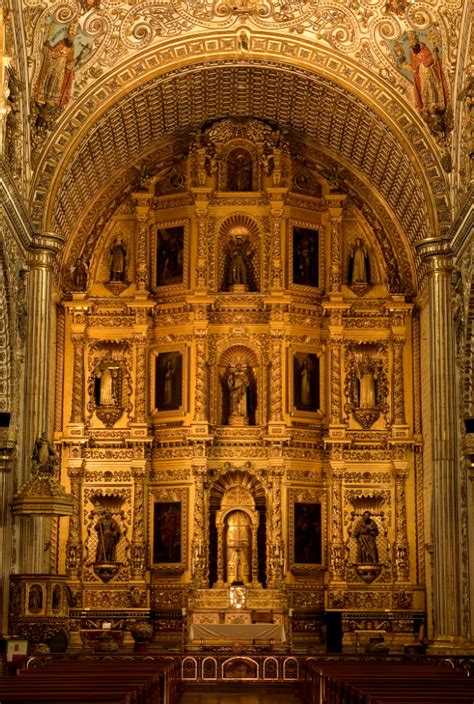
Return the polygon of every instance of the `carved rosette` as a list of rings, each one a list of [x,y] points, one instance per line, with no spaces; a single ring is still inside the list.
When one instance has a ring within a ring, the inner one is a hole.
[[[208,587],[208,560],[207,547],[208,543],[206,534],[205,525],[206,508],[205,501],[205,485],[207,477],[207,469],[203,466],[193,466],[193,473],[195,485],[193,533],[193,538],[191,546],[192,563],[191,567],[193,580],[197,587]]]
[[[340,425],[342,421],[341,386],[341,356],[343,341],[342,335],[332,336],[330,340],[331,370],[330,397],[330,423],[336,425]]]
[[[84,358],[85,338],[85,334],[72,334],[73,350],[73,373],[72,396],[71,423],[80,423],[84,422],[84,400],[83,396],[84,390]]]
[[[67,471],[71,486],[71,493],[73,501],[73,509],[69,521],[69,534],[66,546],[66,566],[67,574],[71,577],[78,577],[82,564],[82,552],[81,529],[81,505],[82,483],[84,475],[84,465],[81,460],[79,465],[70,466]]]
[[[404,470],[396,470],[394,474],[395,482],[395,542],[393,548],[394,567],[397,581],[407,581],[409,578],[409,551],[407,531],[406,503],[405,498],[405,488],[408,472]]]
[[[271,397],[270,402],[271,416],[271,420],[275,422],[282,422],[282,361],[281,357],[282,353],[282,344],[283,332],[280,330],[273,330],[271,334],[271,345],[272,359],[270,372],[271,376]]]
[[[396,425],[406,425],[405,412],[404,390],[403,375],[403,353],[405,341],[404,336],[398,335],[393,337],[393,423]]]
[[[207,420],[207,414],[208,408],[207,399],[208,401],[207,391],[208,369],[206,361],[206,340],[205,331],[200,330],[196,332],[196,369],[195,392],[195,420],[203,422]]]
[[[146,545],[144,531],[145,499],[145,479],[147,472],[146,466],[136,466],[131,468],[131,474],[134,480],[133,517],[133,535],[130,552],[130,565],[132,577],[136,577],[143,576],[146,565]]]
[[[332,502],[331,525],[330,569],[332,578],[336,580],[344,578],[345,570],[345,550],[343,530],[343,507],[342,482],[343,472],[339,470],[333,470],[332,475]]]

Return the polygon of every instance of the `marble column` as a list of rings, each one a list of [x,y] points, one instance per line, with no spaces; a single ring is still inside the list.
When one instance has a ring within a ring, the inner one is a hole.
[[[439,648],[454,647],[461,640],[462,603],[460,530],[460,464],[458,456],[457,428],[458,424],[455,346],[452,301],[452,259],[447,252],[433,250],[433,244],[429,242],[419,244],[418,250],[424,261],[427,272],[429,318],[429,349],[426,354],[429,359],[429,378],[431,402],[430,417],[431,427],[424,430],[431,448],[432,494],[432,514],[431,518],[433,555],[433,610],[434,646]]]
[[[36,438],[44,432],[51,436],[49,419],[51,415],[50,410],[54,402],[53,367],[54,356],[51,347],[53,332],[53,298],[54,270],[57,256],[63,245],[63,238],[57,234],[48,233],[35,235],[29,254],[28,299],[28,323],[25,368],[25,387],[27,391],[25,406],[25,423],[22,429],[24,440],[24,451],[22,467],[19,474],[19,484],[23,484],[30,476],[31,453]],[[22,517],[17,519],[19,552],[18,569],[19,573],[36,573],[49,572],[49,553],[44,549],[49,540],[49,520],[45,518],[34,518]]]

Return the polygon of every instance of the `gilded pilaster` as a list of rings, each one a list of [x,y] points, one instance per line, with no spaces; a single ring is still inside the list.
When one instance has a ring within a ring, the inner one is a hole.
[[[195,283],[196,291],[204,292],[207,288],[208,283],[208,226],[209,222],[208,201],[211,190],[205,187],[192,189],[195,199],[195,207],[197,226],[197,247],[195,273]]]
[[[282,414],[282,405],[283,401],[282,388],[282,348],[283,330],[271,330],[271,376],[270,383],[272,389],[270,411],[271,422],[281,423],[283,419]]]
[[[148,279],[147,262],[148,258],[147,253],[148,242],[149,238],[148,235],[150,223],[150,193],[134,193],[136,204],[136,214],[138,225],[137,241],[136,260],[136,281],[137,291],[142,293],[148,290]]]
[[[206,353],[207,345],[206,338],[207,334],[205,330],[199,329],[196,333],[196,347],[195,388],[194,411],[195,421],[200,422],[206,422],[208,419],[208,396],[207,392],[208,384],[208,376],[207,357]]]
[[[395,540],[393,548],[393,555],[396,581],[408,581],[410,572],[409,559],[409,551],[407,529],[406,502],[405,498],[406,494],[406,481],[408,477],[408,472],[406,468],[399,467],[395,467],[394,473],[395,489]]]
[[[392,340],[393,350],[393,423],[396,425],[406,425],[405,408],[404,385],[403,352],[406,338],[402,335],[394,335]]]
[[[146,422],[146,366],[147,340],[145,335],[141,334],[137,334],[135,340],[136,368],[135,403],[135,423],[142,424]]]
[[[268,547],[267,562],[270,566],[269,586],[279,586],[284,578],[284,545],[282,529],[282,479],[284,471],[284,466],[272,467],[271,511],[271,531],[269,531],[270,538]]]
[[[131,474],[134,481],[133,504],[133,534],[130,554],[131,578],[143,577],[145,572],[146,564],[146,545],[143,518],[145,514],[145,478],[147,473],[147,469],[142,460],[134,462],[131,468]]]
[[[66,548],[66,570],[68,575],[73,578],[79,578],[82,565],[82,548],[83,550],[81,531],[82,503],[81,499],[82,495],[82,486],[85,470],[83,459],[70,459],[67,471],[71,487],[71,494],[73,498],[73,510],[69,520],[69,533]]]
[[[192,577],[196,586],[205,588],[204,587],[208,586],[208,537],[206,529],[207,519],[206,493],[207,471],[205,466],[201,465],[193,466],[194,488],[194,507],[193,530],[193,537],[191,545],[192,565]],[[219,567],[218,580],[223,582],[223,559],[218,559]],[[222,534],[219,535],[220,545],[218,555],[223,558],[222,548]]]
[[[333,335],[330,340],[330,371],[331,375],[330,392],[330,423],[337,426],[341,425],[342,421],[341,368],[341,359],[343,344],[343,335]]]
[[[429,344],[430,372],[429,377],[431,401],[431,429],[432,513],[431,519],[433,552],[433,611],[435,647],[448,647],[461,637],[461,622],[462,600],[460,565],[460,502],[459,467],[457,457],[457,398],[454,331],[451,299],[452,259],[448,254],[431,252],[428,242],[426,254],[430,336]]]
[[[71,423],[84,423],[84,358],[85,338],[85,334],[72,334],[73,352],[73,366],[72,397]]]
[[[330,260],[329,283],[329,290],[331,294],[340,293],[342,282],[342,238],[343,234],[342,227],[342,206],[345,196],[336,194],[327,196],[329,215],[330,243]]]
[[[287,190],[279,188],[268,188],[270,199],[271,247],[271,272],[270,285],[273,290],[278,291],[282,290],[284,286],[281,238],[283,212],[284,206],[284,200]]]
[[[330,567],[332,580],[340,580],[344,578],[344,557],[345,553],[343,529],[343,501],[342,490],[343,468],[333,468],[331,472],[332,482],[332,504],[330,533],[331,537],[330,558]]]

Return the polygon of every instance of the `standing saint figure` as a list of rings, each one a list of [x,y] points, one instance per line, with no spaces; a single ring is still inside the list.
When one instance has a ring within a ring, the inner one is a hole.
[[[377,376],[372,364],[367,361],[362,361],[357,364],[358,396],[358,407],[361,409],[371,409],[376,407],[377,401],[376,382]]]
[[[247,369],[238,364],[236,368],[229,371],[227,379],[227,384],[229,389],[230,399],[230,414],[229,419],[239,419],[243,422],[248,422],[248,412],[247,395],[250,381]]]
[[[53,473],[56,460],[56,454],[54,448],[48,439],[46,432],[43,432],[41,436],[36,439],[32,456],[32,467],[34,471]]]
[[[349,266],[349,283],[354,284],[361,283],[370,284],[370,267],[367,249],[361,238],[356,238],[355,242],[350,251]]]
[[[114,242],[110,251],[110,268],[109,279],[111,282],[116,281],[126,281],[126,265],[127,251],[123,241],[120,239]]]
[[[379,532],[376,522],[371,517],[370,511],[365,511],[363,515],[355,526],[353,534],[358,543],[358,547],[357,562],[364,563],[378,563],[378,551],[376,543],[376,539]]]
[[[43,45],[43,57],[40,72],[34,88],[34,97],[38,104],[44,104],[53,106],[64,107],[69,102],[71,95],[75,62],[74,53],[74,38],[77,32],[77,20],[70,25],[67,35],[53,45],[51,40],[48,36]],[[51,30],[55,29],[53,24]]]
[[[246,243],[241,236],[236,237],[230,250],[229,271],[229,282],[230,286],[246,286],[248,281],[248,271],[246,251]]]
[[[432,52],[427,45],[420,41],[415,31],[408,31],[407,33],[410,49],[410,64],[413,74],[415,86],[415,100],[418,108],[424,117],[428,121],[430,117],[442,117],[447,109],[449,100],[447,84],[443,72],[440,56],[437,47]]]
[[[117,406],[118,404],[117,384],[118,378],[118,370],[107,365],[105,365],[98,371],[97,376],[99,383],[98,405],[103,406]]]
[[[105,510],[102,516],[94,527],[97,533],[96,563],[106,563],[115,561],[116,546],[120,539],[121,535],[120,527],[113,517],[109,510]]]

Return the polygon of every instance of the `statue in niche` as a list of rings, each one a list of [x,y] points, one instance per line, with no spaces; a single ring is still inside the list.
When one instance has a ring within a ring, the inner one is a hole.
[[[110,263],[109,282],[126,282],[127,251],[122,239],[119,239],[114,241],[110,251]]]
[[[82,258],[78,257],[75,264],[72,266],[71,273],[71,283],[73,290],[79,291],[83,291],[87,289],[88,279],[88,265],[86,261]]]
[[[227,581],[236,584],[250,582],[250,566],[251,534],[248,515],[242,511],[235,511],[229,515],[227,524],[226,545],[227,577]]]
[[[372,409],[376,408],[377,402],[377,384],[378,374],[374,364],[369,358],[365,358],[356,363],[358,408],[363,409]]]
[[[357,541],[358,545],[357,562],[362,563],[378,563],[378,551],[376,541],[379,531],[376,522],[372,519],[370,511],[366,510],[354,528],[353,534]]]
[[[55,611],[59,611],[61,607],[61,589],[60,585],[55,585],[52,591],[52,598],[51,596],[52,603],[52,610]]]
[[[57,458],[56,453],[53,446],[48,439],[46,432],[43,432],[41,436],[36,439],[32,455],[32,469],[36,472],[42,472],[50,474],[54,473],[55,466]]]
[[[109,406],[118,407],[120,402],[120,371],[118,367],[110,365],[106,362],[100,365],[96,373],[95,386],[95,400],[97,406]]]
[[[234,149],[229,155],[227,161],[227,190],[241,192],[252,191],[253,171],[253,165],[251,156],[245,149]]]
[[[227,385],[229,392],[229,406],[230,410],[229,419],[229,424],[248,424],[249,420],[249,406],[250,378],[247,368],[238,363],[236,367],[230,367],[227,376]]]
[[[115,562],[116,552],[116,547],[120,539],[121,535],[120,527],[113,517],[109,510],[105,510],[95,526],[97,534],[96,562],[101,563]]]
[[[370,264],[367,249],[362,239],[357,237],[350,251],[349,262],[349,284],[370,284]]]
[[[247,238],[238,235],[231,240],[228,247],[228,288],[231,290],[248,290],[250,270],[249,269],[251,253],[250,243]]]

